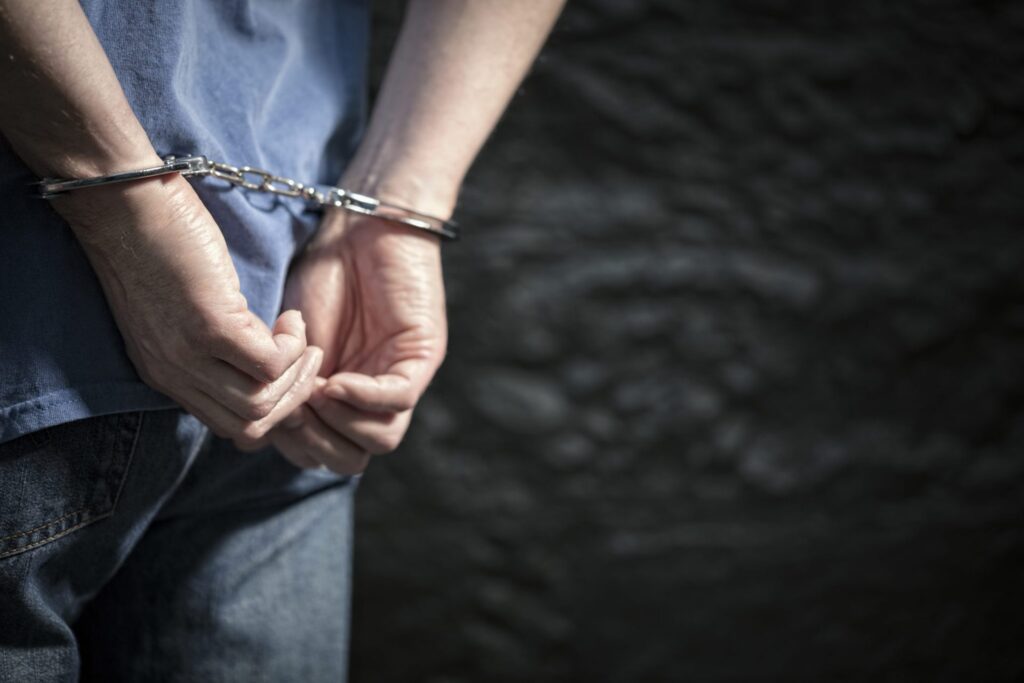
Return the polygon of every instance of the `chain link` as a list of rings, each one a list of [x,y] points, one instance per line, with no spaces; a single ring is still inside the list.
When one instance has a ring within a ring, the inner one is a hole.
[[[458,231],[455,223],[382,202],[378,199],[333,186],[325,192],[313,186],[257,168],[249,166],[238,167],[196,156],[197,163],[189,175],[209,175],[248,190],[264,192],[286,197],[301,198],[314,208],[333,207],[402,223],[438,234],[448,239],[458,239]],[[172,156],[164,161],[173,161]]]
[[[236,167],[222,162],[208,161],[205,172],[201,171],[194,175],[209,175],[245,189],[264,192],[286,197],[300,198],[317,207],[328,206],[327,196],[317,188],[283,176],[279,176],[263,169],[248,166]]]
[[[45,178],[38,183],[38,197],[51,198],[69,191],[113,183],[125,182],[177,172],[186,177],[201,177],[210,176],[248,190],[304,200],[310,208],[317,209],[332,207],[376,217],[422,229],[452,240],[459,239],[458,226],[452,221],[422,213],[337,187],[331,187],[325,190],[251,166],[236,166],[211,160],[202,155],[183,157],[168,156],[163,159],[163,165],[84,179],[63,179]]]

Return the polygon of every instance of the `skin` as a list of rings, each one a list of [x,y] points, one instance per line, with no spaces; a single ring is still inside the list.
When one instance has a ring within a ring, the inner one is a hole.
[[[271,330],[248,310],[220,231],[186,180],[172,176],[77,192],[53,204],[76,233],[97,273],[136,368],[145,382],[176,399],[217,433],[250,450],[271,444],[299,467],[324,467],[346,475],[363,471],[372,456],[395,450],[407,431],[413,410],[443,361],[448,341],[439,237],[400,224],[338,211],[327,212],[315,239],[294,262],[285,288],[285,309]],[[563,5],[562,0],[411,0],[365,139],[338,185],[427,213],[449,218],[465,174],[539,50]],[[0,108],[0,133],[39,176],[86,177],[159,163],[79,5],[71,1],[0,0],[0,87],[12,105]]]

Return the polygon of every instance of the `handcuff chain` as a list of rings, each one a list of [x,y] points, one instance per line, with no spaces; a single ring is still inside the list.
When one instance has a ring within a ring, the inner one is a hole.
[[[238,167],[199,156],[189,158],[191,168],[182,175],[209,175],[245,189],[305,200],[312,208],[319,209],[333,207],[402,223],[438,234],[450,240],[458,239],[459,231],[456,223],[417,212],[413,210],[385,203],[375,198],[332,186],[325,192],[313,186],[251,166]],[[174,156],[163,158],[167,164],[176,161]]]
[[[331,207],[372,216],[422,229],[450,240],[458,240],[460,232],[456,222],[423,213],[338,187],[331,187],[325,190],[251,166],[236,166],[211,160],[201,155],[183,157],[167,156],[162,159],[164,163],[160,166],[83,179],[59,179],[47,178],[37,183],[39,197],[51,198],[73,190],[152,177],[176,172],[186,177],[201,177],[210,176],[251,191],[264,192],[280,196],[303,199],[309,208],[316,210]]]
[[[326,206],[326,197],[322,192],[313,187],[292,179],[274,174],[266,170],[248,166],[236,167],[226,163],[208,160],[208,166],[209,170],[205,173],[199,172],[194,175],[209,175],[245,189],[264,192],[287,197],[300,197],[317,207]],[[248,180],[254,176],[258,181]]]

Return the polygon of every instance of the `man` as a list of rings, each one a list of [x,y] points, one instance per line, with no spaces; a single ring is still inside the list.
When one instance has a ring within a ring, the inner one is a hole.
[[[346,671],[351,495],[371,455],[393,451],[406,432],[413,409],[444,358],[447,332],[438,235],[392,221],[330,209],[318,220],[294,201],[173,174],[69,192],[47,203],[30,195],[29,181],[43,177],[88,178],[158,165],[162,155],[202,154],[230,164],[257,166],[300,181],[332,184],[445,219],[452,212],[463,176],[548,34],[562,2],[412,0],[372,117],[364,131],[368,8],[365,2],[222,0],[172,2],[0,0],[0,130],[9,148],[0,154],[0,192],[4,198],[0,273],[0,680],[340,680]]]

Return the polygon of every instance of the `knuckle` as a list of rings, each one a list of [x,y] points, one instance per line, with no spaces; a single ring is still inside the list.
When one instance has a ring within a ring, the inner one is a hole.
[[[368,450],[375,454],[383,454],[392,452],[397,449],[403,440],[404,433],[390,431],[377,434],[368,440],[370,448]]]
[[[256,442],[263,438],[269,431],[270,425],[257,421],[253,421],[247,423],[236,437],[239,440],[247,440],[251,442]]]
[[[246,325],[240,323],[236,320],[220,317],[207,317],[200,321],[197,331],[197,340],[206,350],[219,351],[239,351],[245,346],[246,332]]]
[[[207,426],[212,433],[219,438],[224,439],[230,439],[233,435],[229,431],[225,429],[220,425],[212,423],[206,423]]]
[[[417,397],[410,393],[404,393],[399,395],[395,398],[393,407],[395,408],[397,412],[402,412],[414,409],[417,403]]]
[[[256,422],[269,416],[275,407],[275,403],[264,395],[258,395],[248,401],[245,406],[245,417],[251,421]]]
[[[287,365],[283,365],[279,359],[272,356],[268,356],[255,353],[251,355],[253,362],[258,374],[254,378],[266,386],[277,381],[284,373],[287,369]]]
[[[289,367],[287,360],[279,355],[264,359],[262,366],[267,376],[273,380],[279,379]]]

